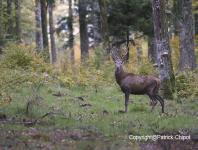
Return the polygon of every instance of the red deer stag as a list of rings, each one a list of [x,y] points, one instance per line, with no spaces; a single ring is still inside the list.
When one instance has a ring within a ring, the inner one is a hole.
[[[162,111],[163,114],[164,112],[164,101],[162,97],[158,95],[158,93],[160,85],[160,80],[156,77],[149,75],[136,75],[132,73],[126,73],[123,69],[123,65],[127,53],[121,57],[119,53],[120,52],[118,48],[113,48],[113,50],[111,50],[112,58],[114,60],[115,64],[115,76],[117,84],[119,85],[122,91],[125,95],[125,112],[127,112],[128,106],[129,96],[130,94],[139,95],[144,95],[144,94],[148,95],[151,101],[152,106],[152,110],[153,110],[157,103],[157,101],[159,101],[161,105]]]

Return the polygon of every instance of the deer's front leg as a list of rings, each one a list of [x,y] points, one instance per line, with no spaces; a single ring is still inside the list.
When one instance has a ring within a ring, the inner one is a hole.
[[[128,110],[128,107],[129,95],[128,93],[125,93],[125,114]]]

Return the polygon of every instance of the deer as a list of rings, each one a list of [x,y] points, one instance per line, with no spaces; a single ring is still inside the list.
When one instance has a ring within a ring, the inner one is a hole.
[[[150,75],[139,75],[131,73],[128,73],[124,71],[123,66],[124,63],[126,58],[127,52],[122,56],[119,55],[120,50],[116,47],[113,47],[111,50],[111,56],[115,64],[115,78],[117,83],[120,87],[125,96],[125,108],[124,113],[127,113],[128,109],[128,105],[129,99],[130,94],[137,95],[148,95],[151,101],[152,108],[151,110],[152,112],[155,106],[156,106],[158,101],[159,101],[161,105],[161,110],[163,114],[164,112],[164,99],[157,93],[159,93],[160,83],[160,79],[154,76]]]

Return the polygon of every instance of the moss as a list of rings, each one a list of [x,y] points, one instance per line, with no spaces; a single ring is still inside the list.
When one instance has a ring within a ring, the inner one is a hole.
[[[167,99],[174,99],[174,90],[173,83],[171,82],[174,82],[170,80],[172,79],[168,79],[164,80],[161,84],[161,91],[160,91],[162,96]]]

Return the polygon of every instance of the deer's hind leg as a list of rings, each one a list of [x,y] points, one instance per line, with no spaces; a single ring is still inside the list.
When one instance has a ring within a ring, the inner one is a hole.
[[[149,95],[149,97],[151,101],[150,102],[151,107],[152,106],[151,110],[152,112],[157,104],[157,99],[153,96]]]
[[[157,95],[154,96],[155,98],[156,99],[160,102],[162,110],[162,113],[164,113],[164,100],[161,96]]]

